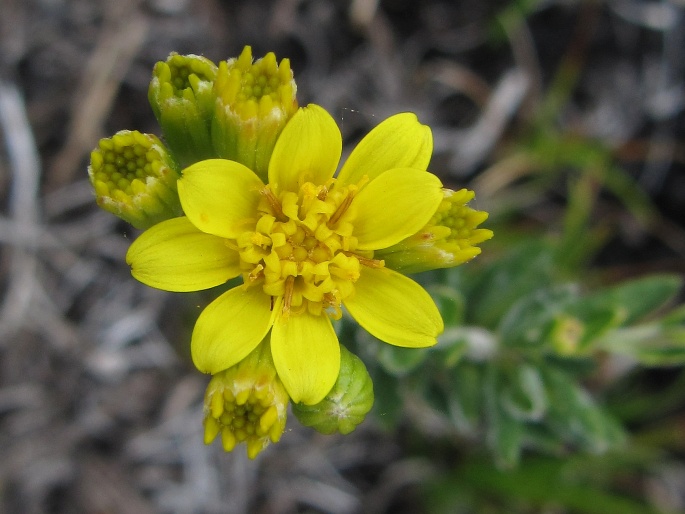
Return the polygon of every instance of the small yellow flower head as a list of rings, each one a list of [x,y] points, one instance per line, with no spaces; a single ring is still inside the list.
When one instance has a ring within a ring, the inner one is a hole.
[[[315,405],[293,404],[293,413],[303,425],[313,428],[322,434],[331,434],[335,432],[347,434],[353,431],[364,419],[373,406],[374,398],[372,380],[363,362],[343,346],[341,348],[340,372],[336,383],[323,400]]]
[[[433,300],[419,284],[384,265],[374,254],[409,237],[430,221],[444,198],[441,181],[426,170],[432,149],[431,129],[419,123],[413,114],[403,113],[383,121],[359,143],[334,179],[342,151],[342,136],[334,120],[322,107],[312,105],[298,110],[278,137],[268,168],[267,185],[252,170],[235,161],[219,159],[205,160],[185,169],[177,187],[186,216],[160,224],[145,232],[132,244],[126,257],[134,277],[147,285],[173,291],[192,291],[216,286],[242,275],[243,285],[229,289],[204,309],[196,324],[191,341],[192,360],[201,371],[215,374],[243,360],[269,332],[275,369],[294,403],[318,404],[334,386],[340,370],[340,345],[331,321],[340,317],[343,306],[362,327],[379,339],[393,345],[416,348],[434,345],[444,323]]]
[[[568,356],[576,355],[582,351],[581,344],[586,331],[586,327],[582,321],[573,316],[568,315],[564,315],[559,317],[555,320],[550,334],[550,338],[553,347],[559,355]]]
[[[121,131],[110,138],[101,139],[96,149],[92,151],[88,173],[96,194],[96,200],[99,206],[127,221],[137,228],[148,228],[157,223],[181,215],[181,208],[176,184],[179,177],[175,163],[162,143],[156,136],[133,131]]]
[[[213,89],[217,68],[209,59],[195,55],[181,55],[172,52],[166,61],[160,61],[155,64],[148,92],[148,98],[154,113],[161,127],[166,141],[181,167],[215,155],[212,147],[210,131],[216,98]]]
[[[473,191],[462,189],[457,192],[444,188],[442,201],[429,223],[415,234],[397,244],[378,252],[377,256],[383,259],[388,267],[402,273],[415,273],[429,270],[456,266],[467,262],[481,253],[481,249],[475,245],[492,238],[492,230],[476,228],[489,217],[486,212],[474,210],[466,204],[476,196]]]
[[[220,434],[224,451],[231,452],[238,443],[246,443],[248,458],[253,459],[272,442],[277,443],[285,430],[289,397],[275,370],[271,356],[268,338],[238,364],[213,376],[205,392],[204,443],[209,444]]]
[[[254,171],[264,182],[267,178],[267,168],[275,142],[287,122],[297,110],[296,87],[289,60],[284,59],[278,64],[275,54],[271,52],[253,63],[251,47],[246,46],[239,57],[220,62],[215,85],[215,94],[218,99],[214,123],[212,129],[213,142],[218,156],[242,163]]]

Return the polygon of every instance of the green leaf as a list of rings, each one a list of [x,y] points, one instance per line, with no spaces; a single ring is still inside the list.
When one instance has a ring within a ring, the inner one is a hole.
[[[488,437],[488,444],[494,454],[495,460],[499,467],[506,469],[510,469],[515,467],[519,464],[523,447],[524,437],[524,426],[520,421],[516,420],[501,410],[490,422]]]
[[[486,463],[471,460],[445,479],[459,485],[460,489],[473,498],[479,498],[480,504],[498,502],[500,507],[487,510],[473,510],[470,512],[545,512],[552,506],[563,512],[590,514],[656,514],[662,511],[646,505],[625,495],[603,490],[594,478],[592,460],[584,464],[585,473],[577,477],[569,477],[566,460],[542,458],[527,460],[516,470],[503,471],[495,469]]]
[[[374,404],[372,410],[380,424],[387,429],[391,429],[395,428],[402,412],[403,401],[399,393],[399,383],[396,378],[383,372],[378,367],[373,374]]]
[[[579,342],[579,351],[585,351],[593,349],[595,341],[605,333],[610,330],[619,323],[621,317],[619,311],[614,308],[610,308],[599,306],[598,308],[587,313],[587,317],[584,320],[584,330]]]
[[[524,348],[539,347],[548,342],[548,337],[554,326],[554,321],[566,308],[569,303],[576,298],[577,294],[574,288],[566,286],[549,289],[540,289],[522,298],[512,306],[503,318],[498,328],[501,340],[503,346]]]
[[[673,326],[680,325],[685,323],[685,304],[673,308],[662,317],[659,321],[665,326]]]
[[[479,362],[491,359],[497,352],[499,344],[495,335],[488,331],[479,327],[466,326],[464,327],[454,327],[446,329],[438,338],[438,345],[432,350],[440,361],[442,366],[448,368],[452,367],[461,361],[464,356],[470,360]]]
[[[464,310],[465,300],[463,296],[459,291],[452,287],[444,285],[434,285],[427,288],[436,304],[442,316],[445,327],[456,326],[463,324],[464,320]]]
[[[540,368],[549,400],[548,414],[545,420],[549,427],[562,439],[587,451],[598,453],[604,452],[624,442],[625,436],[623,429],[617,421],[595,403],[592,397],[583,388],[564,373],[551,367]]]
[[[522,453],[524,438],[524,424],[510,416],[502,407],[499,397],[499,382],[501,377],[493,365],[487,367],[484,384],[486,419],[488,423],[486,439],[487,444],[493,453],[497,465],[502,468],[512,468],[518,465]]]
[[[685,327],[679,326],[672,326],[658,322],[626,328],[617,329],[604,336],[596,345],[601,348],[611,352],[629,356],[646,366],[673,366],[685,364]]]
[[[617,309],[622,325],[628,325],[659,309],[672,300],[682,287],[683,281],[680,276],[663,274],[650,276],[626,282],[590,295],[585,300],[585,307],[588,311],[611,308]]]
[[[547,411],[548,403],[543,381],[538,369],[528,364],[524,364],[504,375],[504,384],[500,384],[500,402],[503,409],[514,419],[524,422],[536,422],[542,420]]]
[[[463,361],[450,374],[449,381],[447,385],[446,395],[447,413],[458,431],[465,435],[476,436],[480,426],[483,408],[483,366]]]
[[[423,363],[428,353],[428,349],[406,348],[398,347],[388,344],[381,343],[378,349],[377,358],[382,367],[390,374],[398,377],[407,375]]]
[[[543,241],[537,241],[516,247],[502,258],[492,263],[480,273],[464,277],[466,304],[466,323],[494,328],[509,309],[520,297],[550,284],[554,273],[553,251],[551,245]]]

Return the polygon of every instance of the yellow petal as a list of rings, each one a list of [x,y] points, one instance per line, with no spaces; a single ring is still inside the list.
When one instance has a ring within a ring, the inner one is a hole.
[[[126,255],[126,261],[131,267],[132,275],[141,282],[149,286],[169,291],[182,292],[202,290],[222,284],[240,274],[238,253],[227,247],[223,238],[201,232],[185,217],[179,217],[161,222],[147,230],[132,243]]]
[[[307,181],[318,185],[323,184],[333,176],[339,162],[342,149],[342,139],[338,126],[328,112],[318,105],[311,104],[306,107],[299,109],[286,125],[275,145],[269,165],[268,174],[270,186],[277,191],[291,191],[298,192],[301,185]]]
[[[443,197],[441,181],[433,174],[409,168],[402,168],[387,171],[371,182],[359,192],[353,201],[357,213],[354,222],[354,236],[358,238],[358,250],[374,250],[388,247],[414,234],[427,223],[436,211]]]
[[[236,238],[239,233],[243,231],[246,224],[256,220],[256,210],[264,184],[250,169],[237,162],[220,159],[209,159],[194,164],[184,170],[182,178],[178,182],[178,192],[184,212],[193,224],[203,232],[227,238]]]
[[[194,364],[202,372],[215,374],[239,362],[251,352],[265,337],[273,321],[270,298],[259,286],[246,289],[242,287],[235,287],[224,293],[206,307],[198,318],[191,338],[191,353]]]
[[[273,360],[279,376],[292,400],[296,403],[315,404],[322,400],[331,389],[337,379],[340,367],[340,349],[338,340],[330,321],[326,315],[316,316],[306,312],[302,314],[290,315],[287,320],[277,319],[274,324],[271,336],[271,347]]]
[[[433,142],[431,129],[427,126],[420,124],[415,114],[411,113],[402,113],[390,117],[383,121],[364,137],[352,152],[340,171],[338,179],[345,184],[353,184],[358,182],[365,174],[372,180],[385,171],[396,168],[411,168],[426,170],[433,150]]]
[[[444,329],[443,320],[433,300],[421,286],[412,280],[390,269],[363,267],[359,279],[355,284],[355,295],[345,300],[344,304],[348,311],[361,326],[378,339],[397,346],[417,348],[431,346],[436,343],[436,338]]]

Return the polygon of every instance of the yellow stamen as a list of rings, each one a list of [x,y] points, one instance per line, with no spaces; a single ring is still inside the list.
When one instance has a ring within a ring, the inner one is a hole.
[[[258,206],[258,217],[253,230],[241,234],[237,239],[242,269],[253,271],[245,277],[246,284],[263,278],[262,288],[266,294],[282,302],[278,308],[283,319],[306,312],[316,316],[326,313],[336,319],[340,318],[342,302],[354,292],[354,284],[359,278],[360,265],[377,268],[383,267],[383,261],[374,259],[372,252],[356,252],[357,240],[353,235],[352,221],[341,220],[366,178],[362,179],[357,185],[340,186],[333,177],[322,186],[307,182],[300,185],[297,191],[275,191],[268,185],[259,190],[264,199]]]
[[[264,265],[262,264],[258,264],[248,275],[250,282],[254,282],[262,276],[263,276]]]
[[[287,218],[283,212],[281,204],[279,200],[275,195],[268,185],[259,192],[267,199],[267,200],[273,212],[273,215],[280,221],[287,221]]]
[[[294,286],[295,277],[291,276],[286,278],[285,286],[285,290],[283,306],[282,310],[283,318],[287,319],[290,313]]]
[[[348,209],[354,197],[369,181],[369,176],[364,175],[357,184],[348,187],[348,194],[339,206],[335,213],[331,217],[328,223],[328,228],[333,228]]]
[[[381,268],[385,266],[384,260],[381,260],[364,257],[360,255],[356,254],[352,252],[343,252],[345,255],[356,258],[359,262],[361,264],[371,268]]]
[[[338,207],[328,222],[327,226],[330,228],[336,227],[335,226],[342,216],[348,209],[353,199],[353,195],[351,191]]]
[[[324,201],[326,197],[329,191],[328,192],[328,187],[325,185],[321,187],[321,188],[317,195],[317,199]]]

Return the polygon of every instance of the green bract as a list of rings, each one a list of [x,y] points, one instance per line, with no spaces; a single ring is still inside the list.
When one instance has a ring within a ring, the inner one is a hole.
[[[323,434],[331,434],[336,432],[347,434],[353,431],[363,420],[372,407],[374,402],[373,383],[363,362],[341,345],[341,358],[340,373],[334,386],[322,401],[314,405],[293,404],[293,413],[302,424],[313,428]]]

